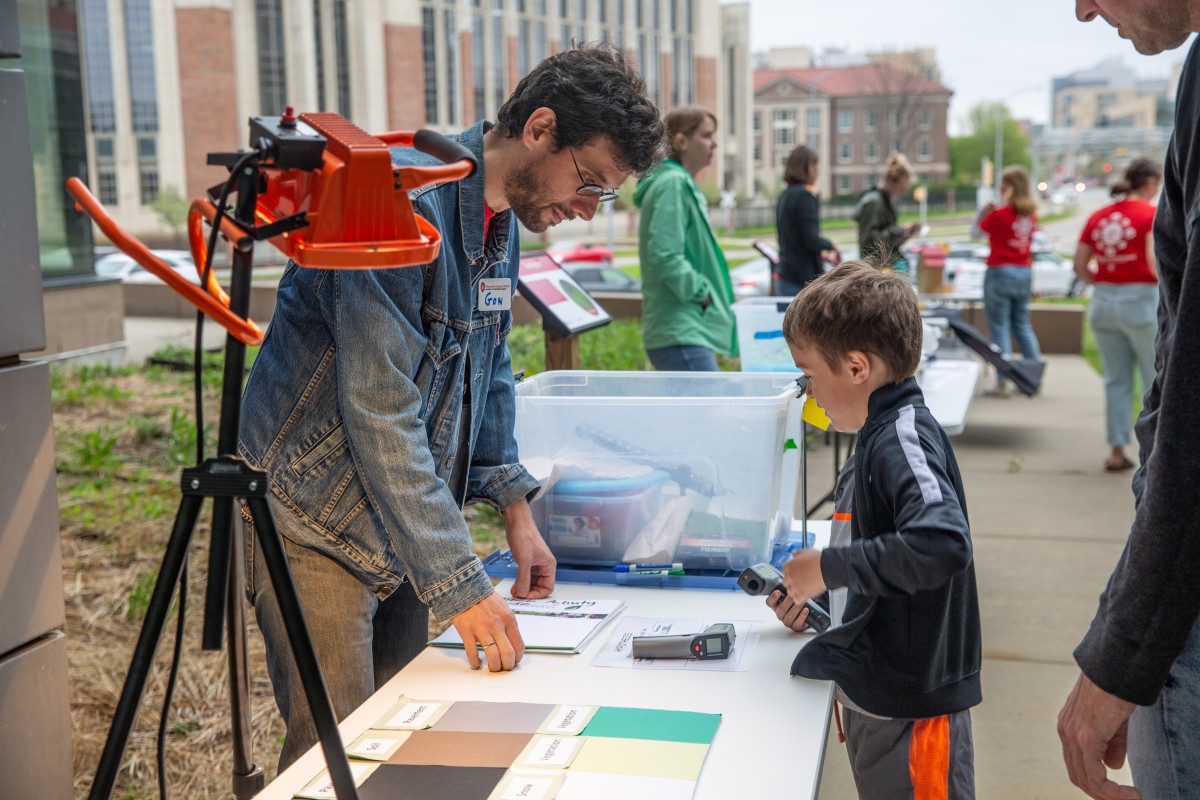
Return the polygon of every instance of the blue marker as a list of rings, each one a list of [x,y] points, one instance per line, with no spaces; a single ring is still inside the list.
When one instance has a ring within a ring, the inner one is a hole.
[[[683,571],[683,564],[680,562],[673,563],[651,564],[616,564],[613,568],[613,572],[623,573],[677,571]]]

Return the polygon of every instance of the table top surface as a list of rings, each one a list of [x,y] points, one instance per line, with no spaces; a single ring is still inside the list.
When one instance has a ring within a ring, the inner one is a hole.
[[[528,653],[512,673],[471,671],[463,651],[430,647],[339,725],[347,744],[381,718],[402,694],[415,699],[611,705],[718,713],[724,715],[700,775],[695,798],[725,799],[747,795],[750,786],[758,796],[816,797],[830,716],[833,684],[789,676],[791,662],[801,646],[813,637],[786,629],[761,599],[736,591],[653,589],[559,583],[553,596],[563,599],[621,598],[627,605],[619,618],[601,630],[580,655]],[[627,669],[594,666],[592,662],[625,616],[722,621],[753,621],[757,641],[744,643],[752,648],[747,672]],[[257,796],[266,800],[290,798],[324,768],[323,755],[314,747]],[[507,598],[511,584],[506,581],[496,588]]]

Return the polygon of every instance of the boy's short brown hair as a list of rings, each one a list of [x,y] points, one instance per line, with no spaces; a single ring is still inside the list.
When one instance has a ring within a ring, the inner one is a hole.
[[[789,345],[814,347],[832,368],[836,369],[851,351],[858,350],[878,357],[885,364],[894,383],[914,374],[921,360],[922,326],[916,293],[905,275],[894,272],[883,272],[863,261],[848,261],[811,282],[790,304],[784,317],[783,332]]]

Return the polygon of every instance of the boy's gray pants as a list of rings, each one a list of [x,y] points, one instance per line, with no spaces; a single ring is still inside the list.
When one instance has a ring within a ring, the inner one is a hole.
[[[846,743],[859,797],[867,800],[975,800],[971,716],[967,710],[929,719],[883,719],[842,707]]]

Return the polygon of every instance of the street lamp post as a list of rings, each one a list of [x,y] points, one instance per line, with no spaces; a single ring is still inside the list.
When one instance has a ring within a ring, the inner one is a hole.
[[[1026,92],[1041,89],[1041,85],[1029,85],[1020,88],[1008,94],[998,102],[995,115],[995,138],[994,183],[995,201],[1000,202],[1001,174],[1003,166],[1003,122],[1002,113],[1006,108],[1005,103],[1010,100]]]

